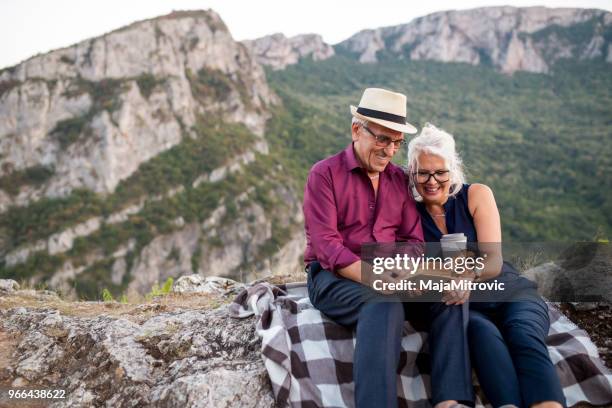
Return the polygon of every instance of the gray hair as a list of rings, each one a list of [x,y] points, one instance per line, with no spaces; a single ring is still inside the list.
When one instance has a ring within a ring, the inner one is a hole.
[[[408,158],[407,169],[411,188],[416,200],[421,202],[422,198],[416,191],[414,173],[418,171],[419,167],[418,158],[421,153],[426,153],[435,155],[444,159],[445,164],[449,171],[450,179],[450,184],[449,195],[454,196],[460,191],[465,180],[462,161],[455,149],[455,142],[453,136],[429,123],[426,123],[419,134],[409,142],[408,151]]]
[[[361,119],[353,116],[352,118],[351,125],[357,124],[360,126],[367,126],[369,121]]]

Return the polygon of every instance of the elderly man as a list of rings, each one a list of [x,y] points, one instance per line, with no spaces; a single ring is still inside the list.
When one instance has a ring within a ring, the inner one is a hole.
[[[408,318],[415,327],[428,330],[431,362],[432,403],[438,408],[455,406],[458,402],[472,405],[473,393],[468,351],[464,333],[467,327],[467,309],[457,305],[448,306],[441,302],[432,303],[368,302],[363,295],[364,287],[361,283],[361,244],[377,242],[423,242],[423,235],[420,220],[414,201],[408,189],[403,170],[390,161],[404,143],[404,133],[416,133],[416,128],[406,122],[406,96],[378,88],[369,88],[364,91],[359,107],[351,106],[352,120],[352,143],[344,150],[315,164],[310,171],[305,189],[303,208],[307,241],[305,260],[307,265],[309,298],[314,306],[336,322],[356,329],[356,344],[354,360],[355,401],[357,407],[397,407],[397,371],[404,320]]]

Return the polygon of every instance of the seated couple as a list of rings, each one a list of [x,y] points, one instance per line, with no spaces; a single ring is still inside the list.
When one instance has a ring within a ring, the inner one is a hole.
[[[354,362],[355,404],[361,408],[397,406],[397,374],[403,325],[406,319],[417,329],[427,331],[431,371],[431,402],[436,408],[474,406],[472,375],[473,366],[486,397],[494,407],[561,407],[566,405],[560,382],[548,354],[545,341],[549,328],[548,308],[535,291],[535,287],[499,257],[488,257],[482,268],[469,276],[481,281],[508,276],[507,283],[534,291],[530,300],[507,302],[469,302],[470,292],[447,292],[436,302],[366,302],[362,296],[360,251],[362,244],[376,242],[437,242],[446,233],[464,233],[469,243],[501,243],[500,218],[492,190],[483,184],[465,184],[461,164],[451,135],[428,124],[409,144],[407,172],[390,162],[405,142],[404,133],[416,134],[416,128],[406,122],[406,99],[405,95],[369,87],[364,92],[358,107],[352,106],[351,144],[344,150],[315,164],[309,173],[303,203],[307,241],[305,260],[307,265],[309,298],[314,306],[337,323],[356,329],[356,344]]]

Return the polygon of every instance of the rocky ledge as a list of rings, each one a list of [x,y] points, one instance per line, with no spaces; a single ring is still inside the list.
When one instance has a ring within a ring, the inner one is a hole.
[[[50,291],[21,290],[15,281],[0,280],[0,390],[15,389],[64,389],[66,398],[51,406],[64,407],[118,406],[201,407],[225,406],[258,407],[275,406],[266,370],[260,356],[261,343],[254,330],[253,318],[237,320],[228,317],[227,307],[241,286],[221,278],[204,278],[197,277],[183,277],[175,283],[173,292],[136,304],[124,304],[116,302],[66,302]],[[0,407],[11,406],[6,399],[0,398]]]
[[[253,318],[237,320],[228,317],[228,305],[243,285],[223,278],[208,278],[193,275],[179,278],[170,293],[137,303],[99,302],[66,302],[50,291],[22,290],[15,281],[0,280],[0,390],[15,389],[63,389],[67,398],[52,403],[53,407],[130,406],[173,407],[274,407],[275,403],[265,367],[260,356],[261,343],[255,332]],[[559,305],[575,322],[590,333],[606,363],[610,365],[610,322],[611,310],[609,304],[565,304]],[[296,277],[274,277],[272,283],[286,282]],[[8,401],[0,396],[0,408],[15,406]],[[29,407],[48,406],[48,402],[25,405]]]

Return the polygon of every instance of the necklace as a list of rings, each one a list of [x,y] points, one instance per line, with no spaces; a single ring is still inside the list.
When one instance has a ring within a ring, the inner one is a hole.
[[[379,178],[380,174],[380,173],[374,176],[367,176],[372,180]]]
[[[427,209],[428,214],[432,217],[445,217],[445,214],[433,214],[428,210]]]

